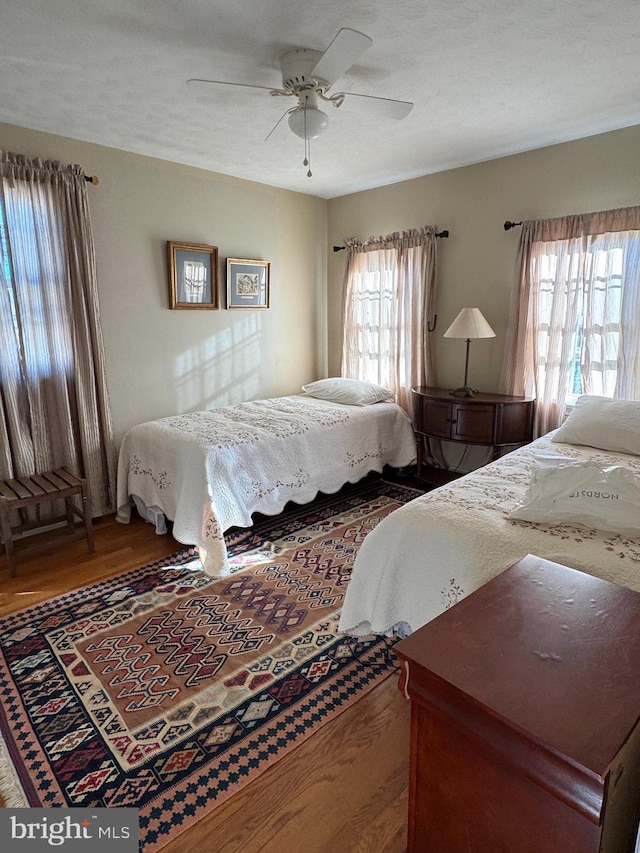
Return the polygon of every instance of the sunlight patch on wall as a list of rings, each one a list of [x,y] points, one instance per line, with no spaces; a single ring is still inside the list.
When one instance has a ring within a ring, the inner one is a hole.
[[[268,363],[265,357],[261,328],[263,316],[258,312],[248,312],[241,316],[228,328],[220,330],[198,343],[194,344],[176,357],[174,374],[175,400],[175,410],[181,412],[198,411],[253,399],[260,396],[261,375]]]

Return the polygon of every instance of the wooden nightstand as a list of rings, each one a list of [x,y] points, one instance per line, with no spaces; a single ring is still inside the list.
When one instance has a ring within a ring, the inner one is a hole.
[[[449,389],[422,386],[411,389],[414,400],[415,424],[417,443],[417,476],[437,485],[455,478],[458,474],[443,469],[425,465],[425,455],[431,456],[430,441],[434,439],[488,447],[492,449],[492,459],[498,458],[502,447],[524,445],[532,440],[534,402],[532,398],[496,394],[478,393],[473,397],[455,397]]]
[[[411,698],[411,734],[408,853],[633,853],[640,811],[640,617],[640,593],[546,560],[529,555],[395,646],[403,666],[400,688]]]

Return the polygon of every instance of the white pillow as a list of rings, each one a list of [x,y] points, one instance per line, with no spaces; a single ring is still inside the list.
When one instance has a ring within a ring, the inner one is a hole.
[[[605,466],[592,462],[569,461],[564,457],[534,458],[534,470],[531,482],[523,503],[510,512],[508,517],[513,519],[554,524],[575,523],[602,530],[611,531],[634,537],[640,537],[640,481],[631,470],[615,465]]]
[[[391,391],[378,385],[358,380],[336,377],[311,382],[303,386],[302,390],[313,397],[339,403],[362,406],[384,401],[393,400],[394,396]]]
[[[589,446],[610,451],[640,455],[640,402],[614,399],[605,397],[584,395],[580,397],[564,423],[553,436],[552,441]]]

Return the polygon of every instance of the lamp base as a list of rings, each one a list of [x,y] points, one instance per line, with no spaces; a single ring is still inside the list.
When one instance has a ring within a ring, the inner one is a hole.
[[[475,396],[476,392],[472,388],[468,386],[464,386],[458,388],[451,392],[450,391],[451,395],[459,397],[471,397]]]

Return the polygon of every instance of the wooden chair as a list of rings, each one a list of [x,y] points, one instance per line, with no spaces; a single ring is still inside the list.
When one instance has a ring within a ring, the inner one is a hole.
[[[0,542],[4,545],[10,576],[15,576],[15,560],[14,541],[23,538],[35,529],[46,527],[66,520],[69,532],[75,538],[86,538],[89,554],[94,552],[92,528],[91,502],[86,480],[75,476],[64,468],[57,469],[28,477],[20,477],[0,482]],[[40,519],[40,506],[45,503],[64,498],[67,515],[56,518]],[[35,506],[36,520],[11,526],[12,512],[31,506]],[[50,542],[39,542],[19,550],[21,555],[34,552],[50,546]],[[83,528],[76,532],[74,515],[79,517],[84,523]],[[73,499],[76,495],[80,498],[82,509],[73,504]]]

